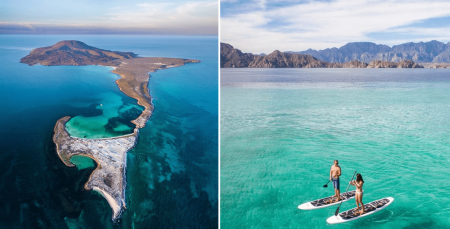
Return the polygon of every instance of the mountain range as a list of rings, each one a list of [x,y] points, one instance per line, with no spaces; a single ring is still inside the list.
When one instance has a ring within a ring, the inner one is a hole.
[[[341,62],[333,62],[323,61],[311,55],[291,52],[283,52],[276,50],[267,55],[257,55],[249,53],[243,53],[229,44],[221,43],[220,46],[220,64],[221,68],[298,68],[421,68],[423,67],[409,59],[401,60],[397,62],[385,61],[372,61],[368,65],[366,62],[357,60],[350,60],[343,63]]]
[[[317,51],[318,50],[309,49],[305,51],[297,52],[288,52],[290,53],[305,54],[313,56],[319,60],[334,63],[342,63],[355,60],[368,63],[374,61],[378,61],[399,62],[405,60],[411,60],[417,63],[450,63],[450,41],[446,44],[435,40],[432,41],[415,43],[411,42],[392,46],[392,48],[386,45],[382,45],[369,42],[357,42],[349,43],[339,48],[330,48]]]

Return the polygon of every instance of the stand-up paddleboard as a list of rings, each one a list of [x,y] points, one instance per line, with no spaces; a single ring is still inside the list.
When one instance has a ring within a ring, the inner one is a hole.
[[[335,197],[328,197],[324,198],[305,203],[302,204],[298,206],[299,209],[304,210],[311,210],[323,208],[335,205],[340,203],[341,201],[337,201]],[[355,192],[357,191],[353,190],[355,191],[351,191],[340,194],[340,197],[342,200],[342,202],[344,202],[355,197]]]
[[[394,200],[395,199],[391,197],[387,197],[387,198],[380,199],[364,205],[365,211],[365,213],[361,215],[359,213],[361,208],[355,211],[355,209],[348,210],[344,212],[340,213],[336,216],[332,216],[327,219],[327,223],[332,224],[343,223],[361,218],[369,215],[379,211],[385,208],[391,204]]]

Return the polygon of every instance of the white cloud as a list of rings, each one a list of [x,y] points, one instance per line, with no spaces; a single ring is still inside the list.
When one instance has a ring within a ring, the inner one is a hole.
[[[221,41],[229,43],[244,51],[257,53],[264,52],[268,53],[276,49],[284,51],[301,51],[309,48],[320,49],[342,46],[348,42],[363,41],[370,41],[367,34],[379,32],[395,32],[394,28],[411,24],[426,19],[450,15],[450,1],[435,1],[431,2],[414,0],[387,1],[377,0],[337,0],[330,2],[312,2],[286,7],[263,10],[239,14],[221,19]],[[421,29],[408,28],[403,32],[429,34],[430,40],[434,37],[449,40],[450,34],[436,29]],[[266,25],[270,21],[283,22],[276,27]],[[390,43],[389,40],[377,39],[381,43]]]
[[[112,20],[119,26],[124,26],[139,27],[151,29],[160,29],[169,28],[175,29],[179,28],[186,29],[190,28],[200,30],[205,29],[214,30],[217,34],[218,22],[218,1],[210,0],[209,1],[187,2],[182,4],[168,3],[153,3],[137,4],[134,8],[127,10],[122,10],[111,13],[104,18],[105,23],[110,24]]]
[[[18,25],[21,25],[30,29],[30,30],[34,30],[34,28],[31,24],[23,23]]]

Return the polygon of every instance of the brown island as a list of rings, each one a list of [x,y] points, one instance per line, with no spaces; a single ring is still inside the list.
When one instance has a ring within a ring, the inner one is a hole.
[[[131,52],[123,52],[104,50],[93,47],[79,41],[70,40],[59,42],[52,46],[34,49],[19,61],[31,66],[38,64],[47,66],[66,65],[97,65],[114,67],[113,73],[119,74],[121,78],[116,81],[121,91],[131,98],[137,99],[137,103],[145,108],[139,117],[131,122],[136,125],[133,133],[128,135],[110,138],[94,139],[83,139],[70,136],[65,127],[66,122],[71,118],[67,116],[59,119],[55,126],[53,140],[56,145],[58,155],[65,165],[71,167],[76,166],[69,161],[73,155],[80,155],[89,157],[96,161],[97,165],[84,187],[88,190],[92,189],[101,193],[107,200],[113,211],[112,220],[117,219],[126,207],[125,196],[126,181],[125,177],[126,167],[126,153],[135,146],[139,129],[144,127],[146,122],[151,116],[153,109],[148,88],[149,72],[183,65],[187,63],[196,63],[200,60],[151,57],[139,57]]]

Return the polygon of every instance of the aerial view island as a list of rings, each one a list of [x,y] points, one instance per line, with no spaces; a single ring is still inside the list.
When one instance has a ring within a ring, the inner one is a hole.
[[[114,67],[112,72],[121,76],[116,82],[122,92],[128,96],[137,100],[137,103],[145,108],[137,118],[131,121],[136,126],[134,132],[126,135],[107,138],[82,138],[71,136],[66,128],[66,124],[72,117],[66,116],[61,118],[55,123],[53,140],[56,145],[58,156],[65,165],[71,167],[75,166],[70,160],[72,156],[77,155],[85,156],[95,160],[97,166],[90,176],[84,187],[88,190],[97,190],[107,200],[113,211],[112,220],[117,219],[126,207],[125,200],[126,176],[126,153],[136,145],[139,129],[143,128],[152,114],[153,109],[152,100],[148,89],[149,73],[157,70],[181,66],[187,63],[196,63],[200,60],[170,58],[140,57],[131,52],[119,52],[99,49],[74,40],[59,41],[54,46],[33,49],[30,53],[19,61],[31,66],[38,64],[47,66],[66,65],[97,65]]]

